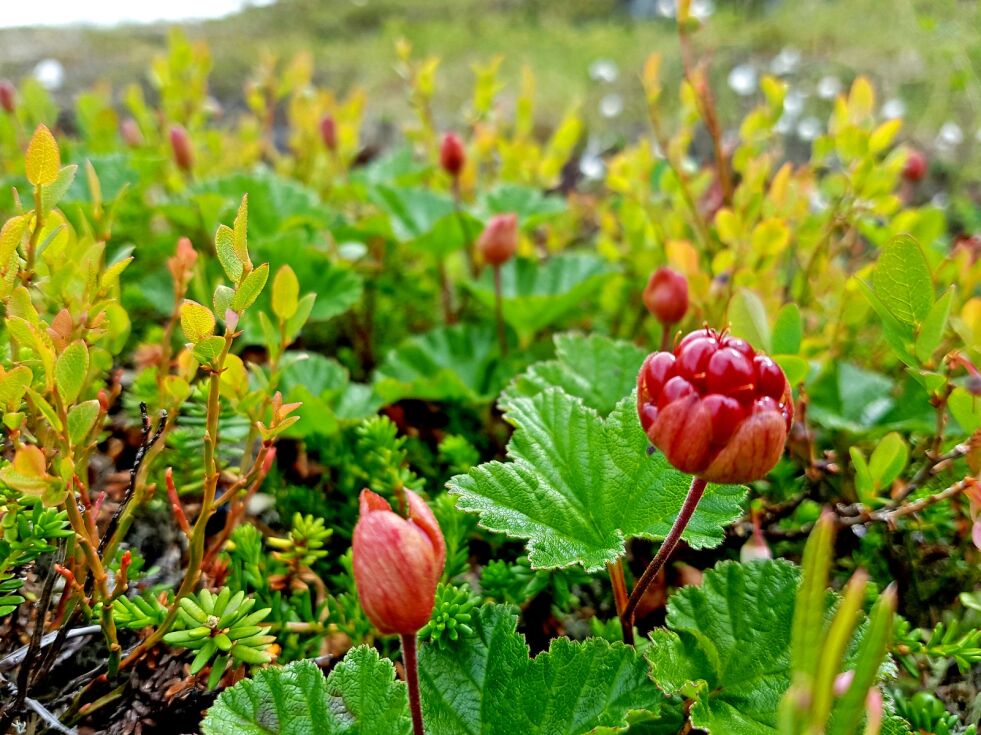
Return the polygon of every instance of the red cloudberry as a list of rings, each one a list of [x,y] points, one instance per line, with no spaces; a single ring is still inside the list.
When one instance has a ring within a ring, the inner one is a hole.
[[[793,418],[793,406],[790,388],[782,369],[766,355],[758,354],[744,341],[706,328],[688,334],[673,352],[654,352],[645,359],[638,377],[638,411],[642,426],[653,444],[664,453],[669,462],[679,469],[711,482],[739,483],[761,479],[773,468],[782,453]]]

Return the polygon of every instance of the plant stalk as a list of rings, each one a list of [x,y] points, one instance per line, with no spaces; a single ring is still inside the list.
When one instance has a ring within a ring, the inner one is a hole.
[[[707,481],[693,476],[691,485],[678,516],[664,541],[659,548],[657,553],[635,585],[623,614],[622,619],[632,627],[636,610],[647,589],[656,577],[676,547],[694,512],[702,496],[707,485]]]
[[[628,595],[622,558],[618,558],[616,562],[608,563],[607,567],[611,580],[614,599],[618,616],[621,624],[623,641],[630,646],[634,644],[633,626],[623,615],[628,602]]]
[[[401,641],[406,680],[408,688],[409,701],[413,726],[413,735],[425,735],[422,716],[418,677],[417,642],[415,633],[407,635],[400,635]]]
[[[493,266],[495,301],[495,312],[498,338],[502,356],[507,356],[508,352],[508,348],[503,317],[503,301],[501,277],[501,266],[496,264]]]

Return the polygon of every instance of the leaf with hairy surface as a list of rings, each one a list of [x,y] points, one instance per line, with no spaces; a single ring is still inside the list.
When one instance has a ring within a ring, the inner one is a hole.
[[[665,538],[684,501],[692,478],[672,468],[660,452],[648,457],[648,440],[638,421],[633,395],[622,398],[606,421],[579,399],[551,387],[531,398],[513,398],[507,407],[507,418],[516,428],[508,447],[509,462],[488,462],[448,481],[450,491],[459,496],[458,508],[480,514],[484,528],[527,540],[529,559],[535,568],[554,568],[580,564],[588,571],[596,571],[625,554],[625,539],[639,537],[657,540]],[[741,515],[744,487],[710,485],[682,538],[695,548],[714,547],[723,541],[723,528]]]

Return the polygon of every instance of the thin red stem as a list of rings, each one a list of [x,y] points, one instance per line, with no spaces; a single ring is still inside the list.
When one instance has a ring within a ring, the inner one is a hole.
[[[637,608],[646,591],[675,549],[695,510],[702,496],[707,485],[706,481],[697,477],[693,477],[691,485],[677,518],[657,553],[635,585],[623,614],[622,619],[632,627]]]
[[[414,735],[425,735],[423,723],[419,690],[417,652],[417,640],[415,634],[401,635],[401,641],[406,680],[408,688],[409,700]]]
[[[633,627],[623,615],[628,601],[628,597],[622,557],[615,562],[606,564],[610,576],[617,613],[620,619],[624,644],[634,645]]]

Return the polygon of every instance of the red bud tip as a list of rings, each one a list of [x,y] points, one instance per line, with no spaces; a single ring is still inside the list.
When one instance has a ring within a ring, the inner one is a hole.
[[[681,321],[687,312],[689,304],[687,279],[680,273],[668,267],[660,267],[651,277],[643,293],[643,301],[648,311],[658,319],[663,325],[672,325]]]
[[[477,246],[486,262],[495,266],[499,266],[505,263],[513,257],[517,249],[518,241],[518,219],[515,213],[497,215],[492,217],[478,239]]]
[[[0,80],[0,106],[7,114],[13,114],[16,109],[16,90],[13,84],[7,80]]]
[[[440,151],[440,163],[442,168],[454,178],[458,178],[464,166],[466,159],[465,146],[459,137],[452,133],[448,133],[443,136]]]
[[[366,488],[360,495],[360,516],[353,533],[353,569],[359,597],[364,611],[375,626],[384,634],[413,635],[428,622],[434,605],[436,588],[444,568],[446,551],[443,535],[432,512],[423,500],[411,490],[405,490],[408,512],[408,519],[396,514],[385,499]]]
[[[136,120],[130,117],[123,120],[120,125],[120,133],[123,140],[126,145],[132,148],[140,148],[144,143],[144,137]]]
[[[913,149],[909,151],[902,173],[903,178],[908,181],[914,183],[918,182],[923,179],[927,171],[927,161],[924,155],[918,150]]]
[[[175,163],[182,170],[186,172],[190,172],[193,166],[194,155],[189,135],[184,127],[179,125],[172,125],[169,131],[169,136]]]
[[[337,147],[337,138],[336,123],[333,117],[326,113],[322,118],[319,125],[321,137],[327,149],[331,151],[336,151]]]
[[[705,328],[688,334],[673,352],[654,352],[645,359],[638,377],[638,411],[641,423],[650,440],[677,469],[711,482],[740,483],[762,479],[774,466],[781,456],[793,418],[793,405],[790,387],[781,369],[769,357],[755,352],[746,342]]]

